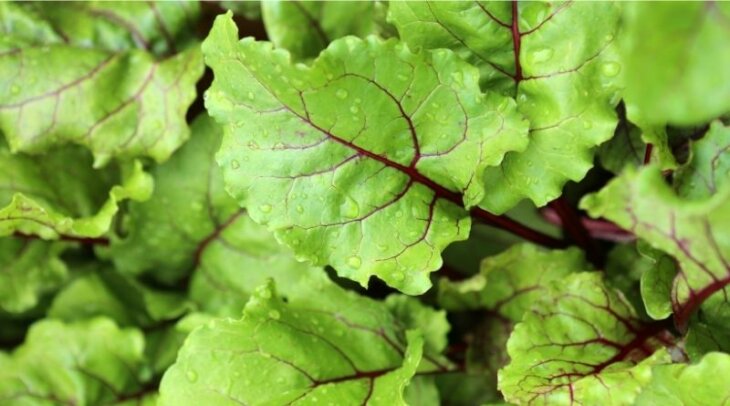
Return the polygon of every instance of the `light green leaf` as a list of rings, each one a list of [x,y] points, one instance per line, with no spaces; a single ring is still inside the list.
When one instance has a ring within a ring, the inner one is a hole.
[[[98,170],[91,170],[91,156],[81,148],[69,146],[35,157],[22,154],[12,155],[0,139],[0,217],[0,237],[18,232],[40,236],[46,239],[54,239],[62,235],[77,237],[98,237],[108,231],[112,220],[119,209],[119,202],[126,199],[141,200],[148,198],[152,190],[152,179],[144,171],[139,161],[128,162]],[[69,161],[74,163],[74,171],[68,170]]]
[[[268,36],[275,46],[286,49],[297,59],[315,57],[334,40],[349,35],[364,37],[371,34],[377,34],[379,28],[374,17],[377,5],[376,1],[340,1],[318,2],[286,1],[273,0],[261,2],[262,15]]]
[[[675,263],[672,258],[662,252],[658,251],[657,258],[652,266],[645,271],[641,276],[640,285],[641,296],[647,313],[650,317],[656,320],[660,320],[664,319],[672,314],[671,292],[674,278],[677,272]]]
[[[572,404],[631,405],[641,390],[651,379],[652,365],[671,362],[669,355],[665,349],[657,350],[668,342],[667,333],[655,324],[642,325],[631,306],[621,293],[606,286],[600,273],[572,274],[561,281],[556,281],[551,288],[515,328],[507,344],[507,351],[512,361],[499,372],[499,387],[507,401],[519,404],[567,405]]]
[[[30,309],[37,305],[41,296],[58,288],[66,279],[68,272],[66,266],[59,256],[68,246],[69,244],[17,238],[0,238],[0,311],[12,313],[20,313]]]
[[[437,354],[443,352],[446,348],[448,344],[447,337],[450,327],[447,318],[446,311],[442,310],[438,311],[424,305],[415,298],[403,295],[393,294],[386,298],[385,303],[391,312],[406,329],[420,329],[424,339],[424,351],[431,354]]]
[[[61,404],[78,405],[124,404],[123,399],[133,399],[136,394],[143,400],[144,386],[149,377],[146,371],[143,358],[144,341],[140,332],[133,329],[120,329],[108,319],[99,318],[78,323],[66,324],[52,320],[44,320],[32,326],[24,343],[6,358],[0,357],[0,403],[7,406],[36,405],[56,405]]]
[[[618,102],[622,69],[615,42],[619,14],[617,5],[607,2],[393,2],[390,7],[390,21],[397,27],[402,38],[411,46],[429,48],[449,48],[481,69],[483,88],[515,96],[519,110],[530,122],[530,144],[525,151],[508,154],[498,168],[487,169],[484,182],[490,190],[481,205],[495,213],[503,213],[525,198],[529,198],[539,207],[560,196],[563,185],[569,180],[580,181],[593,165],[593,148],[612,137],[616,122],[614,108]]]
[[[145,327],[152,326],[160,322],[177,318],[189,310],[190,304],[185,297],[177,292],[169,292],[152,289],[135,280],[103,266],[93,265],[88,268],[80,271],[84,273],[68,285],[55,296],[48,313],[49,317],[61,319],[68,322],[100,316],[104,316],[113,320],[122,327],[127,325]]]
[[[52,4],[41,2],[5,3],[0,6],[0,10],[4,23],[0,28],[0,33],[14,41],[21,40],[31,45],[50,44],[67,44],[79,47],[96,48],[119,52],[134,49],[143,49],[160,57],[194,43],[195,25],[200,13],[200,7],[198,2],[172,1],[144,3],[140,2],[98,1],[84,1],[82,2],[66,2],[62,4]]]
[[[403,405],[403,390],[417,371],[426,372],[448,368],[426,354],[422,360],[423,338],[418,330],[407,330],[389,311],[385,304],[346,291],[327,280],[323,274],[313,274],[309,296],[285,302],[277,296],[272,281],[260,287],[247,305],[242,320],[227,319],[215,320],[191,334],[180,351],[177,362],[166,372],[161,385],[161,405],[176,405],[189,402],[220,405],[233,404],[265,404],[274,405],[295,403]]]
[[[678,194],[686,198],[699,199],[710,197],[730,183],[730,128],[719,121],[714,121],[703,138],[696,141],[691,141],[691,155],[688,163],[680,167],[675,173],[674,184]]]
[[[602,216],[631,231],[654,247],[671,255],[678,260],[680,271],[674,279],[671,299],[676,321],[681,328],[685,328],[689,318],[700,303],[708,311],[727,303],[723,295],[714,294],[724,289],[730,279],[730,267],[727,262],[730,257],[730,240],[726,231],[730,225],[730,188],[726,188],[711,197],[699,200],[693,200],[680,197],[666,184],[657,166],[652,165],[640,171],[628,170],[612,181],[598,193],[585,197],[580,205],[594,217]]]
[[[293,248],[299,257],[318,265],[331,264],[341,275],[365,285],[374,274],[390,285],[412,295],[422,293],[430,287],[428,273],[441,267],[440,253],[447,244],[467,237],[471,219],[464,208],[480,202],[486,190],[480,178],[485,167],[499,163],[505,152],[524,148],[526,127],[510,100],[493,94],[483,95],[477,87],[477,72],[446,50],[414,54],[396,40],[382,41],[372,36],[365,40],[349,37],[334,41],[311,66],[292,65],[288,53],[248,38],[239,41],[231,16],[219,16],[203,46],[207,62],[217,76],[207,94],[206,106],[213,117],[225,126],[226,135],[218,157],[229,190],[257,223],[266,223],[280,241]]]
[[[125,220],[124,237],[113,237],[109,254],[119,270],[131,274],[148,274],[170,285],[190,275],[190,298],[199,305],[201,311],[238,318],[252,290],[270,277],[275,278],[282,293],[292,295],[308,293],[297,289],[300,280],[310,273],[322,271],[295,260],[288,249],[282,247],[264,227],[253,222],[224,190],[222,172],[214,160],[214,155],[220,144],[222,129],[206,116],[201,116],[192,125],[192,138],[167,162],[151,170],[155,183],[155,191],[148,201],[130,204],[129,215]]]
[[[481,264],[480,273],[466,280],[455,282],[442,277],[439,287],[439,303],[448,310],[470,310],[484,308],[493,311],[514,322],[519,322],[524,314],[538,298],[544,295],[544,290],[552,281],[561,279],[571,273],[591,270],[580,249],[574,248],[563,250],[549,250],[523,243],[514,246],[500,254],[484,259]]]
[[[726,377],[730,374],[730,355],[723,353],[716,352],[708,354],[701,359],[699,363],[691,365],[684,364],[662,365],[653,367],[652,379],[636,400],[635,406],[651,406],[655,405],[670,406],[687,406],[726,405],[730,396],[730,386],[728,386]]]
[[[730,34],[730,8],[728,4],[695,2],[653,4],[638,2],[625,4],[623,17],[624,31],[621,36],[621,47],[626,66],[626,99],[629,104],[635,104],[642,112],[648,123],[662,125],[667,123],[679,125],[700,124],[730,111],[730,71],[724,68],[730,64],[730,43],[726,40]]]
[[[158,29],[159,25],[174,21],[182,22],[179,17],[162,17],[156,5],[136,4],[117,7],[103,4],[57,4],[37,7],[43,12],[33,12],[26,7],[4,4],[0,9],[0,19],[9,23],[3,25],[4,38],[0,43],[0,128],[5,134],[12,151],[39,153],[55,145],[69,143],[84,145],[93,152],[96,167],[104,166],[113,156],[126,158],[147,156],[162,162],[187,139],[189,131],[185,119],[186,110],[196,96],[195,85],[203,70],[202,57],[196,46],[159,61],[147,50],[131,49],[130,42],[137,42],[162,50],[174,45],[166,39],[144,39],[150,29],[174,35],[178,33]],[[126,26],[123,22],[133,18],[141,19],[140,10],[150,20],[148,24]],[[130,38],[123,40],[117,35],[121,31],[129,31]],[[180,26],[179,33],[190,32],[189,28]]]
[[[675,169],[678,165],[677,161],[670,146],[666,126],[662,124],[651,123],[637,105],[626,103],[626,114],[629,121],[639,129],[641,135],[641,139],[644,143],[652,145],[652,151],[650,157],[650,162],[657,164],[664,170]]]

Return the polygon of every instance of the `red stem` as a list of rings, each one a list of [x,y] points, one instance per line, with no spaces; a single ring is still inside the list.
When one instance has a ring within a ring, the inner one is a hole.
[[[533,229],[515,221],[505,216],[497,216],[486,211],[480,208],[473,208],[470,212],[472,216],[486,224],[509,232],[529,241],[549,248],[564,248],[568,245],[566,242]]]
[[[91,238],[87,238],[64,235],[60,234],[58,239],[64,241],[75,242],[80,243],[86,245],[97,245],[108,246],[110,243],[110,239],[103,237]],[[12,235],[15,237],[27,239],[42,239],[36,235],[25,234],[20,232],[16,232]]]
[[[653,144],[650,143],[646,145],[646,147],[644,157],[644,161],[643,161],[645,165],[649,164],[651,160],[651,156],[653,148]]]
[[[561,197],[549,203],[549,207],[553,209],[560,218],[566,237],[584,250],[588,258],[594,265],[601,266],[602,262],[602,256],[595,241],[591,237],[584,225],[577,211],[562,197]]]

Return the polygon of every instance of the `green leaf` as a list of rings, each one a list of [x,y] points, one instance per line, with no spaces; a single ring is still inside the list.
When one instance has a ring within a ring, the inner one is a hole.
[[[730,45],[727,40],[730,35],[730,25],[726,22],[730,15],[730,6],[722,3],[698,3],[665,3],[661,4],[631,3],[624,7],[623,19],[625,32],[621,36],[621,47],[626,66],[626,98],[628,103],[637,105],[649,123],[663,125],[667,123],[679,125],[700,124],[730,111],[730,72],[724,67],[730,64]]]
[[[104,316],[113,320],[121,326],[134,326],[147,327],[152,326],[162,321],[171,320],[179,317],[190,309],[190,304],[184,296],[177,292],[169,292],[152,289],[129,277],[121,274],[112,269],[93,264],[87,269],[78,271],[84,272],[56,295],[48,311],[48,316],[70,322],[100,316]]]
[[[572,404],[631,405],[641,389],[651,378],[653,365],[670,362],[668,352],[660,348],[668,342],[667,333],[655,324],[644,325],[639,321],[633,309],[620,292],[605,286],[600,273],[581,273],[571,275],[560,281],[556,281],[550,289],[516,327],[507,344],[507,351],[512,361],[499,373],[499,387],[507,401],[520,404]]]
[[[730,128],[719,121],[714,121],[705,135],[699,140],[691,142],[691,155],[688,163],[682,166],[676,171],[674,179],[674,186],[678,194],[686,198],[699,199],[710,197],[730,183]]]
[[[55,239],[62,235],[74,237],[97,237],[107,232],[119,208],[119,202],[126,199],[141,200],[148,198],[152,190],[152,180],[144,171],[139,161],[128,162],[98,170],[92,170],[91,155],[78,147],[67,146],[40,156],[31,156],[23,154],[12,155],[0,139],[0,217],[0,236],[10,235],[16,232],[37,235],[45,239]],[[74,170],[67,169],[70,162],[74,164]]]
[[[639,171],[628,170],[612,181],[598,193],[586,196],[580,204],[594,217],[603,216],[645,240],[653,247],[673,256],[679,263],[680,271],[675,278],[672,289],[672,305],[676,321],[680,328],[685,328],[689,318],[697,307],[701,305],[707,310],[717,309],[719,305],[727,303],[723,295],[714,294],[724,289],[730,280],[730,267],[727,262],[730,257],[730,239],[725,231],[730,227],[730,188],[725,188],[709,198],[696,200],[679,197],[665,182],[657,166],[652,165]]]
[[[671,147],[669,143],[669,137],[667,133],[666,126],[662,124],[651,123],[637,105],[626,103],[626,115],[629,121],[637,127],[641,133],[641,138],[644,143],[652,145],[652,151],[650,157],[651,162],[660,165],[663,170],[676,169],[678,164]]]
[[[602,167],[615,174],[619,174],[625,166],[640,167],[644,162],[644,156],[647,147],[642,139],[642,130],[626,119],[624,107],[620,104],[619,109],[619,122],[613,137],[599,147],[597,154]]]
[[[311,280],[311,295],[286,302],[277,296],[272,281],[260,287],[247,305],[242,320],[227,319],[215,320],[191,334],[180,351],[176,364],[167,371],[161,385],[161,405],[174,405],[191,402],[206,404],[262,404],[315,403],[404,405],[403,390],[417,371],[425,372],[440,370],[448,367],[426,354],[422,360],[423,338],[418,330],[406,330],[384,303],[359,296],[336,286],[322,274]]]
[[[0,31],[5,36],[12,37],[9,42],[21,40],[30,45],[53,44],[67,44],[79,47],[95,48],[119,52],[134,49],[146,50],[158,56],[163,56],[194,43],[195,25],[200,13],[199,3],[195,2],[172,1],[148,3],[95,1],[85,1],[51,5],[42,2],[5,3],[0,6],[0,12],[5,22]]]
[[[376,1],[348,1],[316,2],[282,1],[275,0],[261,2],[262,15],[268,36],[276,47],[287,49],[296,59],[315,57],[334,40],[349,35],[364,37],[370,34],[376,34],[379,28],[375,19]]]
[[[466,280],[455,282],[442,277],[439,287],[439,303],[448,310],[470,310],[483,308],[493,311],[514,322],[519,322],[524,314],[538,298],[544,295],[544,289],[552,282],[575,272],[587,271],[591,269],[580,250],[576,248],[565,250],[548,250],[530,244],[522,243],[514,246],[500,254],[484,259],[481,264],[480,273]]]
[[[195,97],[195,85],[203,70],[202,57],[198,48],[193,47],[160,61],[147,50],[133,49],[129,43],[136,42],[162,50],[174,44],[144,38],[150,29],[176,36],[178,34],[157,28],[174,20],[182,24],[181,14],[163,18],[155,3],[112,6],[103,3],[82,5],[66,4],[40,7],[40,13],[18,5],[3,5],[0,9],[0,18],[10,23],[4,25],[4,39],[0,43],[0,72],[7,80],[0,85],[0,131],[5,133],[12,151],[37,153],[59,144],[71,143],[83,145],[94,153],[96,167],[104,166],[113,156],[126,158],[146,156],[162,162],[187,139],[189,131],[185,119],[186,110]],[[124,21],[146,17],[148,24],[126,26]],[[129,32],[130,38],[124,41],[117,35],[120,30]],[[180,26],[180,33],[191,32],[187,27]],[[172,5],[159,8],[169,9]]]
[[[654,367],[651,381],[636,400],[635,405],[640,406],[658,405],[675,406],[695,406],[719,404],[725,404],[730,396],[730,388],[727,384],[726,378],[730,372],[730,355],[716,352],[708,354],[701,359],[699,363],[691,365],[683,364],[663,365]]]
[[[480,202],[486,190],[480,179],[485,166],[496,165],[507,151],[525,148],[525,125],[509,99],[479,92],[476,72],[447,50],[415,54],[394,40],[383,42],[372,36],[365,40],[349,37],[334,41],[311,66],[292,65],[288,53],[248,38],[239,41],[231,16],[219,16],[203,46],[207,62],[216,75],[205,105],[216,120],[225,125],[226,136],[218,156],[228,189],[256,222],[265,223],[278,239],[292,248],[299,257],[318,265],[331,264],[340,275],[366,285],[371,275],[377,275],[389,285],[410,294],[422,293],[430,287],[428,273],[441,267],[440,253],[447,244],[467,237],[471,220],[465,208]],[[448,105],[460,106],[454,109],[442,108]]]
[[[647,314],[652,318],[656,320],[661,320],[671,315],[672,311],[671,295],[673,280],[677,272],[676,266],[674,260],[669,256],[657,250],[653,265],[642,274],[640,282],[640,287],[641,295]]]
[[[390,21],[397,27],[402,38],[413,47],[436,48],[450,48],[481,70],[483,88],[515,96],[519,110],[530,122],[530,144],[525,151],[508,154],[498,168],[487,169],[484,182],[490,189],[481,205],[494,213],[503,213],[525,198],[529,198],[539,207],[560,196],[564,183],[582,179],[593,164],[593,148],[612,137],[616,122],[614,108],[617,104],[622,70],[614,38],[617,34],[619,11],[613,3],[548,2],[393,2],[390,7]]]
[[[688,359],[694,362],[700,361],[704,355],[715,351],[719,351],[727,353],[730,352],[730,331],[726,325],[709,324],[696,320],[692,320],[684,340],[684,350]]]
[[[190,275],[190,298],[199,305],[201,311],[238,318],[253,288],[260,285],[269,277],[275,278],[280,289],[286,296],[308,293],[297,289],[300,279],[319,270],[296,261],[288,249],[282,247],[264,227],[253,222],[224,190],[222,172],[214,160],[214,155],[220,144],[223,130],[204,114],[192,124],[192,138],[167,162],[154,168],[151,173],[155,180],[155,191],[148,201],[130,203],[122,237],[113,237],[109,253],[118,269],[127,274],[148,274],[168,284],[172,284]]]
[[[68,271],[66,266],[59,256],[69,245],[64,243],[52,243],[43,241],[17,238],[0,238],[0,311],[12,313],[21,313],[36,306],[42,296],[57,289],[66,279]]]
[[[74,405],[122,404],[124,399],[142,399],[145,392],[145,382],[149,377],[145,370],[143,355],[144,340],[140,332],[133,329],[120,329],[108,319],[99,318],[78,323],[68,324],[52,320],[44,320],[32,326],[24,343],[9,356],[0,358],[0,403],[10,406],[67,404]]]

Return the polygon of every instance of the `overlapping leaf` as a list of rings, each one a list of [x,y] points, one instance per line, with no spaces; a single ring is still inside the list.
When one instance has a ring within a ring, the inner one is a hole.
[[[47,239],[53,239],[63,235],[74,237],[96,237],[108,232],[112,220],[119,208],[119,202],[124,199],[145,200],[152,191],[152,179],[144,172],[140,162],[134,161],[93,171],[91,156],[78,146],[66,146],[38,157],[21,154],[12,155],[0,139],[0,237],[17,232],[40,236]],[[73,170],[68,164],[73,163]]]
[[[672,290],[672,306],[679,326],[684,328],[692,312],[703,303],[708,310],[726,302],[723,296],[713,294],[724,289],[730,279],[730,267],[727,262],[730,257],[730,240],[726,231],[730,223],[730,188],[725,188],[712,196],[698,200],[679,197],[664,181],[657,167],[651,166],[638,172],[631,170],[611,182],[599,193],[586,197],[581,204],[594,217],[603,216],[641,237],[654,247],[671,255],[679,261],[680,271],[675,278]]]
[[[567,2],[392,2],[390,9],[390,19],[406,42],[413,46],[429,48],[451,48],[482,71],[482,87],[516,97],[519,110],[531,123],[530,144],[524,152],[508,154],[498,168],[488,169],[484,180],[490,189],[481,205],[491,211],[503,213],[524,198],[529,198],[539,207],[558,197],[567,180],[579,181],[593,165],[593,148],[610,138],[616,125],[615,106],[617,102],[622,68],[615,43],[619,15],[618,8],[612,3]]]
[[[672,343],[664,330],[652,324],[641,324],[633,309],[620,292],[605,286],[600,273],[579,273],[555,282],[548,292],[533,308],[516,327],[507,344],[507,351],[512,361],[499,373],[499,387],[507,401],[522,404],[587,404],[620,405],[632,404],[635,398],[652,377],[652,365],[670,362],[669,354],[661,347]]]
[[[263,19],[268,36],[276,46],[289,50],[292,55],[298,58],[308,58],[315,57],[334,40],[349,35],[355,35],[361,37],[378,33],[379,27],[375,18],[377,8],[383,8],[379,1],[357,1],[349,2],[337,1],[323,2],[279,1],[263,1],[261,5]]]
[[[56,144],[71,143],[84,145],[93,152],[96,166],[102,166],[112,157],[129,157],[148,156],[160,161],[164,160],[187,139],[189,131],[185,122],[185,113],[196,94],[194,85],[204,69],[198,47],[192,47],[159,61],[151,52],[162,54],[175,49],[178,36],[185,45],[197,14],[197,7],[181,3],[154,3],[108,4],[103,2],[95,4],[22,5],[6,3],[0,7],[0,17],[4,22],[0,47],[0,131],[4,132],[12,151],[41,152]]]
[[[82,274],[66,286],[55,296],[48,311],[48,316],[69,322],[103,316],[111,319],[121,326],[133,326],[148,327],[160,322],[178,318],[191,307],[184,296],[176,292],[168,292],[152,289],[135,280],[99,265],[92,265],[85,269],[76,270]]]
[[[530,244],[518,244],[498,255],[486,258],[482,262],[479,274],[463,281],[454,282],[442,278],[439,288],[439,303],[448,310],[457,310],[488,309],[514,322],[519,322],[524,314],[538,298],[544,295],[544,291],[554,280],[559,280],[571,273],[591,270],[582,253],[575,249],[549,251]]]
[[[192,124],[192,139],[167,162],[151,171],[155,181],[155,191],[148,201],[130,204],[129,215],[125,222],[124,236],[112,240],[110,255],[118,269],[131,274],[147,273],[164,282],[173,283],[191,275],[190,297],[205,311],[215,314],[238,317],[251,291],[268,277],[275,278],[281,291],[288,295],[306,293],[295,289],[300,279],[317,270],[296,261],[287,249],[279,245],[265,228],[253,222],[223,188],[222,172],[213,158],[220,144],[222,130],[208,116],[202,116]]]
[[[674,179],[674,186],[678,194],[685,198],[700,199],[710,197],[725,187],[730,183],[730,128],[719,121],[713,121],[703,138],[691,142],[691,155],[688,163],[677,170]]]
[[[44,405],[66,404],[72,405],[113,404],[138,404],[153,405],[154,390],[149,390],[145,387],[147,378],[143,357],[144,341],[140,332],[133,329],[120,329],[108,319],[100,318],[77,323],[67,324],[52,320],[45,320],[33,325],[23,345],[19,347],[10,355],[0,354],[0,403],[10,406],[31,404]]]
[[[626,30],[621,37],[623,57],[626,64],[626,100],[640,110],[647,123],[657,125],[671,124],[684,125],[700,124],[730,111],[730,71],[724,68],[730,63],[730,46],[727,39],[730,34],[730,7],[727,3],[717,2],[703,3],[699,2],[652,4],[638,2],[625,5],[623,19]]]
[[[0,311],[12,313],[19,313],[33,308],[38,302],[41,296],[58,288],[66,278],[68,273],[65,263],[59,259],[60,253],[68,246],[63,243],[49,242],[17,238],[0,238]]]
[[[202,49],[216,76],[205,103],[212,116],[227,127],[219,157],[228,189],[249,212],[252,218],[274,230],[278,239],[293,248],[299,257],[318,265],[331,264],[341,275],[365,284],[373,273],[401,291],[414,294],[424,292],[430,285],[427,273],[441,267],[440,251],[450,242],[467,238],[471,220],[463,207],[471,207],[480,201],[486,191],[480,177],[485,167],[499,163],[505,152],[525,148],[525,125],[509,99],[479,93],[476,72],[447,50],[415,54],[394,40],[383,42],[373,37],[363,41],[350,36],[333,42],[311,66],[291,65],[288,53],[272,49],[271,44],[244,39],[240,43],[231,16],[219,16]]]
[[[407,330],[389,310],[386,305],[341,289],[328,280],[322,274],[312,274],[309,296],[285,302],[276,294],[272,281],[256,291],[247,305],[242,320],[218,320],[192,333],[181,350],[176,363],[164,376],[161,387],[161,405],[172,405],[188,402],[224,404],[283,404],[312,402],[327,404],[351,403],[356,399],[364,404],[403,405],[403,390],[415,373],[447,369],[443,361],[423,352],[423,338],[418,330]]]
[[[636,400],[635,405],[640,406],[660,405],[677,406],[726,405],[730,396],[730,388],[727,384],[726,378],[730,372],[730,354],[714,352],[706,355],[697,364],[689,365],[685,364],[663,365],[654,367],[651,380]]]

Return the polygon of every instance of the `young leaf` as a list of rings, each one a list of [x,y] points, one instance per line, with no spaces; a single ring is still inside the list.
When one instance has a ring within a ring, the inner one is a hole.
[[[378,27],[374,18],[376,5],[376,1],[363,1],[343,2],[339,1],[321,2],[277,1],[264,1],[261,5],[262,16],[268,36],[277,47],[286,49],[297,59],[316,57],[333,40],[349,35],[364,37],[378,32]]]
[[[498,255],[484,259],[481,264],[480,273],[466,280],[455,282],[442,278],[439,288],[439,303],[448,310],[467,310],[483,308],[490,310],[514,322],[519,322],[524,314],[538,298],[544,295],[544,290],[555,280],[560,280],[571,273],[591,270],[580,250],[573,248],[566,250],[546,250],[530,244],[518,244]]]
[[[718,303],[726,303],[724,296],[712,294],[724,289],[730,280],[730,267],[728,263],[730,256],[730,240],[726,232],[730,224],[730,188],[725,188],[712,196],[701,200],[692,200],[678,197],[665,182],[656,166],[650,166],[640,171],[628,170],[597,193],[584,198],[580,205],[594,217],[602,216],[631,231],[654,247],[671,255],[679,261],[680,271],[675,278],[672,290],[672,305],[676,321],[681,328],[685,328],[688,320],[694,310],[701,305],[716,307]]]
[[[190,302],[178,292],[169,292],[152,289],[135,280],[108,268],[94,264],[83,270],[83,274],[65,287],[55,296],[48,311],[48,316],[69,322],[103,316],[112,319],[120,326],[129,326],[150,327],[160,322],[178,318],[190,309]]]
[[[132,157],[147,156],[163,162],[189,136],[184,114],[195,96],[195,84],[203,70],[202,57],[196,46],[166,59],[158,60],[146,50],[130,49],[124,41],[104,40],[110,23],[123,25],[137,41],[144,41],[142,32],[134,25],[124,26],[125,18],[101,6],[64,4],[48,6],[46,19],[20,5],[4,5],[0,9],[0,20],[31,22],[30,27],[45,27],[40,36],[24,24],[4,24],[4,39],[0,44],[0,71],[7,80],[0,90],[0,131],[4,132],[12,151],[39,153],[57,144],[71,143],[83,145],[93,151],[96,167],[104,165],[113,157]],[[145,6],[152,21],[159,15],[154,6]],[[54,28],[72,30],[69,34],[53,32]],[[139,5],[127,5],[118,9],[139,8]],[[88,19],[89,12],[97,17]]]
[[[130,204],[129,215],[125,220],[124,237],[113,237],[109,253],[118,269],[125,273],[136,274],[146,273],[169,285],[190,276],[190,297],[203,311],[238,318],[253,288],[260,285],[269,277],[275,278],[281,291],[288,295],[306,293],[297,289],[300,279],[318,270],[296,261],[288,250],[277,243],[267,230],[253,221],[224,190],[222,172],[214,160],[214,155],[220,144],[223,130],[204,114],[193,122],[191,140],[172,156],[170,160],[152,170],[151,174],[155,180],[155,191],[149,200]]]
[[[668,342],[667,334],[654,324],[644,325],[637,318],[633,309],[620,292],[606,287],[600,273],[572,274],[561,281],[556,281],[551,288],[515,328],[507,344],[507,351],[512,361],[499,372],[499,387],[507,401],[522,404],[586,404],[619,405],[631,404],[642,388],[651,379],[652,365],[670,362],[669,354],[660,347]]]
[[[36,157],[23,154],[12,155],[0,138],[0,216],[0,237],[18,232],[39,236],[46,239],[55,239],[62,235],[76,238],[97,237],[108,231],[112,220],[119,209],[119,202],[126,199],[141,200],[148,198],[152,190],[152,180],[144,171],[139,161],[121,163],[120,168],[110,167],[98,170],[92,170],[91,156],[81,148],[69,145]],[[67,170],[70,162],[74,163],[74,170]]]
[[[677,170],[674,179],[674,187],[681,196],[693,199],[702,199],[711,196],[730,183],[730,128],[719,121],[714,121],[703,138],[691,142],[691,155],[688,163]]]
[[[725,404],[730,396],[730,386],[728,386],[726,377],[730,374],[730,354],[716,352],[705,355],[697,364],[690,365],[684,364],[662,365],[653,367],[652,379],[637,398],[634,404],[638,406],[667,405],[698,405]]]
[[[161,386],[161,405],[174,405],[186,402],[225,404],[280,404],[316,402],[342,404],[358,399],[364,404],[403,405],[403,390],[415,373],[441,370],[447,367],[427,355],[422,361],[423,338],[418,330],[406,330],[388,310],[386,305],[344,290],[330,282],[320,273],[310,279],[311,296],[286,303],[278,297],[272,281],[259,288],[248,303],[241,320],[216,320],[192,333],[181,350],[176,363],[164,376]]]
[[[378,276],[390,285],[410,294],[422,293],[430,287],[428,273],[441,266],[440,251],[449,243],[467,238],[471,222],[466,209],[480,202],[486,192],[481,177],[485,167],[498,164],[507,151],[524,149],[526,126],[509,99],[492,94],[481,94],[477,85],[477,72],[447,50],[414,54],[395,40],[344,38],[333,42],[311,66],[292,65],[288,53],[248,38],[240,41],[230,15],[218,17],[202,49],[216,77],[207,94],[206,107],[215,119],[226,126],[226,135],[218,155],[228,189],[257,222],[266,223],[280,241],[292,247],[299,257],[318,265],[330,264],[342,275],[365,285],[372,274]]]
[[[0,312],[20,313],[30,309],[37,305],[41,296],[58,288],[66,278],[68,273],[66,266],[59,258],[60,253],[67,248],[69,244],[17,238],[1,238],[0,243]]]
[[[626,100],[640,109],[648,123],[662,125],[666,123],[681,125],[700,124],[730,111],[730,71],[724,67],[730,64],[727,39],[730,34],[730,6],[724,3],[674,3],[652,4],[638,2],[625,5],[623,19],[626,32],[621,36],[623,58],[626,62]]]
[[[133,329],[120,329],[108,319],[99,318],[78,323],[68,324],[53,320],[43,320],[31,328],[23,345],[19,347],[7,358],[0,356],[0,403],[10,406],[34,404],[61,404],[78,405],[101,404],[123,404],[125,399],[145,400],[145,373],[143,355],[144,340],[140,332]]]
[[[587,3],[566,1],[553,3],[525,2],[393,2],[390,7],[390,20],[398,29],[401,36],[410,46],[430,48],[450,48],[480,69],[484,88],[515,96],[519,110],[530,122],[530,144],[524,152],[508,154],[498,168],[488,169],[484,180],[490,189],[481,205],[488,210],[499,213],[505,212],[527,196],[539,207],[558,197],[567,180],[579,181],[593,165],[593,148],[612,137],[616,122],[614,108],[618,101],[621,67],[615,44],[619,16],[618,7],[611,3]]]

